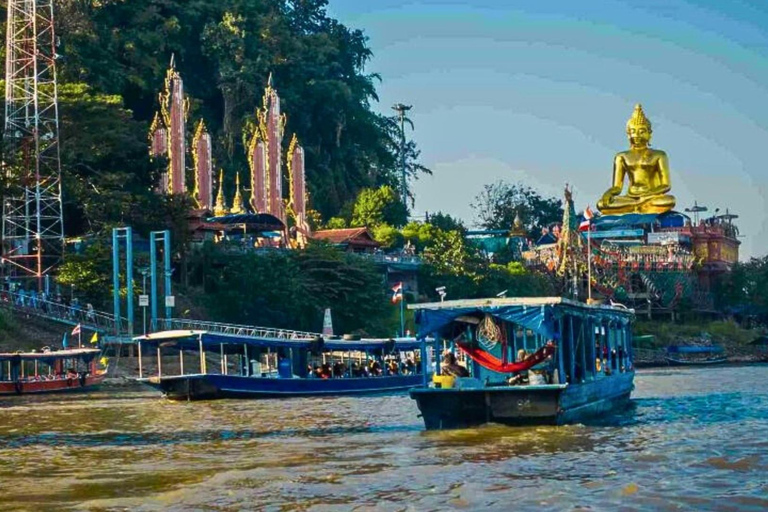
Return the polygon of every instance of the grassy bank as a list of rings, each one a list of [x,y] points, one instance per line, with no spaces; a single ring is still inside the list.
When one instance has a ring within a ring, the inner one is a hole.
[[[708,339],[714,344],[718,344],[726,346],[743,346],[756,338],[760,334],[757,330],[743,328],[733,321],[716,321],[696,323],[677,323],[654,321],[637,321],[634,326],[634,336],[653,335],[654,339],[652,343],[644,346],[648,348],[658,348],[676,344],[706,344]]]

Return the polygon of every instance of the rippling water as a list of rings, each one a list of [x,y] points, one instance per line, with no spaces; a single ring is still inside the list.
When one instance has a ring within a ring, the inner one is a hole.
[[[519,428],[489,426],[472,430],[424,432],[415,404],[405,395],[363,398],[335,398],[258,401],[167,402],[142,389],[108,389],[87,395],[0,399],[0,510],[190,510],[494,510],[631,509],[765,510],[768,504],[768,366],[685,370],[649,370],[637,374],[633,409],[590,426]]]

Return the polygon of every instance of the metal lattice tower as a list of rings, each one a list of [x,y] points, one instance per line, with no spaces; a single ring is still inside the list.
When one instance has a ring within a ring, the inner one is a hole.
[[[7,17],[5,115],[3,139],[3,199],[2,246],[3,262],[7,274],[38,278],[38,286],[42,288],[42,279],[60,259],[63,249],[63,230],[56,71],[56,40],[54,29],[53,0],[7,0]]]

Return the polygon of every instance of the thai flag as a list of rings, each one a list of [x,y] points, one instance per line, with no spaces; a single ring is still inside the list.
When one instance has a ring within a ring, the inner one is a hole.
[[[399,301],[403,300],[403,283],[399,282],[391,289],[393,290],[392,303],[395,304]]]
[[[579,227],[579,231],[586,231],[590,230],[591,221],[594,215],[589,205],[588,205],[584,212],[585,220],[580,223]]]
[[[73,329],[71,332],[71,335],[77,335],[81,333],[81,325],[79,324],[77,324]]]

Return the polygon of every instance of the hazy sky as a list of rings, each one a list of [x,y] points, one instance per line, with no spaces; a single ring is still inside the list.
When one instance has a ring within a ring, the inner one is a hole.
[[[667,151],[672,172],[672,192],[678,199],[678,211],[697,203],[739,214],[738,223],[743,234],[741,258],[768,254],[768,171],[765,164],[768,153],[768,2],[655,0],[627,1],[462,0],[330,0],[329,13],[348,25],[366,31],[374,57],[367,71],[381,73],[379,110],[391,113],[390,106],[397,102],[412,104],[413,135],[421,148],[423,163],[435,172],[413,185],[417,196],[416,215],[441,210],[472,222],[476,218],[469,205],[485,184],[501,179],[523,181],[545,194],[561,196],[564,183],[574,184],[577,210],[593,204],[610,185],[613,154],[628,147],[624,128],[635,103],[640,103],[653,124],[653,147]]]

